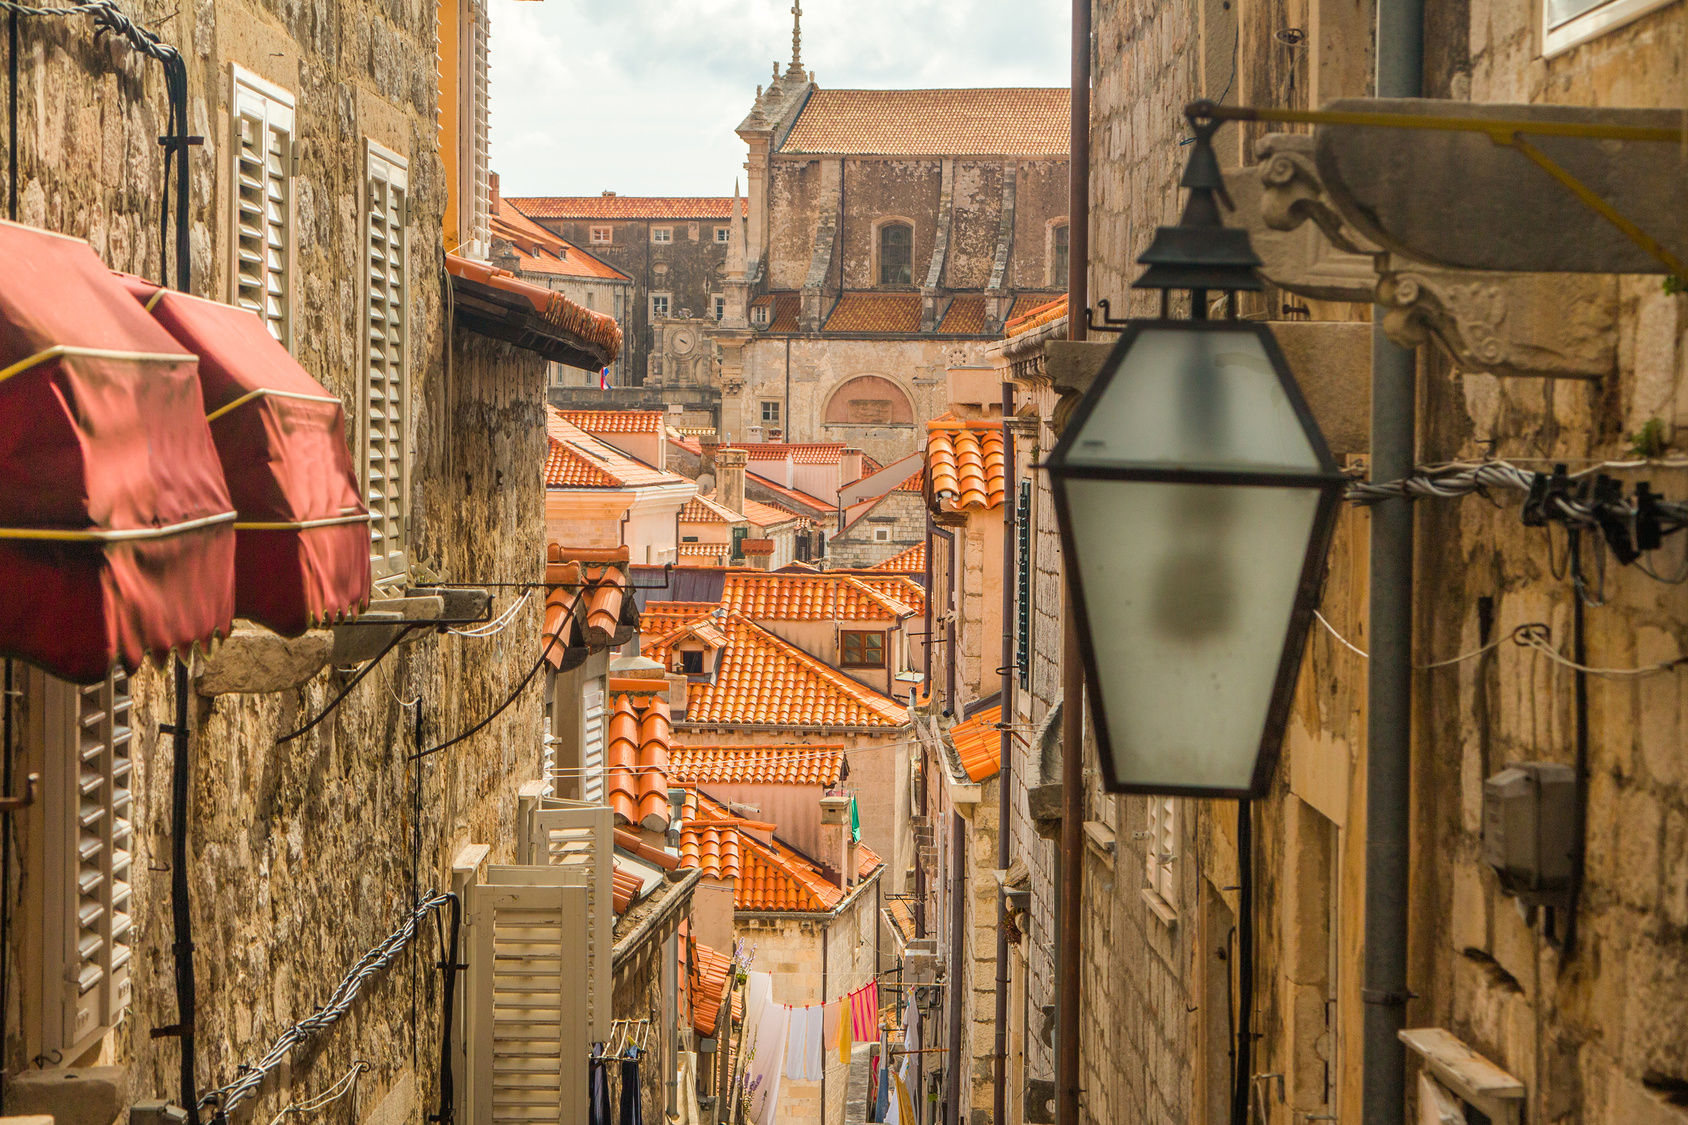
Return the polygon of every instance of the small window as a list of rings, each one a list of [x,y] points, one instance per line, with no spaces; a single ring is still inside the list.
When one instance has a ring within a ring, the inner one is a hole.
[[[731,531],[731,559],[736,561],[744,558],[743,542],[749,536],[749,529],[745,527],[733,527]]]
[[[881,668],[885,667],[884,648],[884,634],[879,632],[844,631],[842,635],[842,667]]]
[[[877,543],[888,543],[891,539],[891,529],[886,527],[875,527],[873,530],[873,540]]]
[[[699,536],[683,536],[680,542],[687,543],[695,543],[699,542]]]
[[[1050,282],[1052,287],[1064,288],[1068,285],[1069,262],[1069,226],[1065,222],[1052,228],[1051,245],[1051,275]]]
[[[1602,35],[1663,5],[1669,0],[1542,0],[1543,56],[1550,57]]]
[[[717,295],[713,297],[714,318],[718,321],[724,319],[725,307],[725,301],[724,296]]]
[[[777,401],[762,401],[761,406],[761,418],[763,423],[769,425],[778,425],[780,421],[780,410],[781,404]]]
[[[1179,837],[1176,799],[1161,797],[1148,797],[1148,822],[1145,834],[1145,895],[1156,914],[1169,923],[1176,917],[1178,906],[1178,850]]]
[[[688,675],[700,675],[704,673],[704,653],[700,650],[682,650],[680,654],[681,660],[681,671]]]
[[[912,285],[912,227],[903,223],[887,223],[879,229],[879,285]]]
[[[655,243],[671,243],[673,233],[671,227],[653,227],[651,233],[651,240]]]
[[[589,240],[591,244],[607,245],[612,243],[612,226],[591,226],[589,230]]]
[[[715,234],[714,239],[716,243],[724,244],[729,241],[730,233],[730,228],[725,226],[715,228]]]
[[[769,322],[769,306],[766,304],[762,304],[755,307],[752,311],[753,322],[757,325],[765,328]]]
[[[670,314],[670,301],[669,294],[651,294],[651,317],[656,318],[667,318]]]

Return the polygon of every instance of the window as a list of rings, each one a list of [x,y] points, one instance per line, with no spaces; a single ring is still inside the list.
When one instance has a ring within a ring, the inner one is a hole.
[[[752,317],[755,324],[760,327],[766,327],[769,322],[769,306],[766,304],[759,304],[752,311]]]
[[[459,93],[457,220],[460,242],[474,258],[490,253],[489,83],[489,16],[485,0],[464,0],[465,26],[460,43],[459,73],[468,79]]]
[[[776,425],[780,424],[781,404],[777,401],[761,401],[761,421],[766,425]]]
[[[672,228],[668,227],[653,227],[651,230],[651,239],[653,243],[668,243],[672,242]]]
[[[704,654],[701,650],[682,650],[680,654],[681,660],[681,672],[688,675],[700,675],[704,673],[704,664],[703,660]]]
[[[749,529],[745,527],[733,527],[731,531],[731,560],[739,560],[744,558],[743,542],[748,537]]]
[[[607,245],[612,243],[612,226],[590,226],[589,231],[589,242],[593,244]]]
[[[713,300],[714,318],[718,321],[724,319],[725,307],[725,298],[721,295],[714,295]]]
[[[912,285],[912,227],[903,223],[886,223],[880,227],[878,234],[879,252],[879,285]]]
[[[651,294],[651,318],[667,318],[670,314],[670,295],[666,293]]]
[[[406,271],[407,162],[370,141],[367,151],[367,226],[366,230],[367,302],[363,470],[366,502],[371,514],[371,563],[377,580],[407,574],[408,442],[408,291]]]
[[[43,781],[39,791],[44,836],[41,899],[42,992],[39,1019],[41,1050],[62,1056],[67,1063],[123,1018],[131,997],[130,962],[132,949],[131,860],[133,849],[131,700],[127,678],[118,670],[96,685],[78,686],[32,671],[29,692],[32,712],[39,706]]]
[[[233,236],[230,302],[259,316],[275,338],[291,351],[292,341],[291,301],[293,224],[292,187],[294,136],[294,100],[291,94],[236,66],[232,69],[234,117],[233,134]]]
[[[841,665],[845,667],[872,668],[881,668],[885,667],[884,644],[884,634],[880,632],[843,631]]]
[[[1176,919],[1178,895],[1177,861],[1178,837],[1177,805],[1174,798],[1149,797],[1145,841],[1145,895],[1156,914],[1169,923]]]
[[[715,227],[714,242],[721,244],[728,243],[730,238],[730,228],[725,226]]]
[[[1019,685],[1023,689],[1029,688],[1031,613],[1031,578],[1032,574],[1031,553],[1031,480],[1021,480],[1019,487],[1015,518],[1017,547],[1016,590],[1017,618],[1015,640],[1015,663]]]
[[[877,543],[888,543],[891,539],[891,529],[887,527],[875,527],[873,530],[873,540]]]
[[[1069,262],[1069,224],[1063,222],[1051,229],[1051,248],[1050,252],[1051,272],[1050,283],[1052,287],[1064,288],[1068,285]]]
[[[699,536],[683,536],[680,542],[687,543],[694,543],[699,542]]]
[[[1550,57],[1595,38],[1662,6],[1669,0],[1542,0],[1543,56]]]
[[[802,530],[795,533],[794,553],[796,560],[806,562],[811,561],[813,548],[811,533],[807,530]]]

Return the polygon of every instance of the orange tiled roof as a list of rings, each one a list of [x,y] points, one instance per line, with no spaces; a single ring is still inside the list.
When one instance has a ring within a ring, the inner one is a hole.
[[[594,564],[568,558],[582,553],[553,544],[547,546],[546,580],[548,585],[541,641],[543,657],[555,668],[560,668],[567,647],[608,647],[619,628],[627,583],[626,570],[610,561]],[[579,591],[584,587],[584,598],[579,598]],[[584,634],[580,621],[584,618]]]
[[[794,520],[803,520],[807,522],[811,519],[777,505],[767,504],[747,497],[744,502],[744,513],[749,522],[764,528],[777,525]]]
[[[907,549],[869,568],[876,571],[888,571],[902,573],[918,573],[923,575],[925,571],[925,543]]]
[[[732,217],[734,199],[730,197],[643,197],[611,195],[582,197],[504,197],[504,202],[511,204],[525,215],[538,219],[727,219]],[[740,214],[748,214],[748,198],[739,201]]]
[[[949,736],[962,766],[971,781],[980,782],[997,775],[1001,770],[1000,733],[996,726],[1001,722],[1002,710],[1000,705],[979,712],[950,729]]]
[[[720,448],[736,449],[746,451],[750,460],[774,460],[783,461],[789,457],[795,464],[818,465],[835,465],[840,463],[846,448],[845,443],[792,443],[767,442],[763,443],[727,443]]]
[[[547,432],[549,440],[544,472],[545,486],[553,488],[624,488],[681,483],[687,478],[648,465],[593,437],[584,430],[568,421],[562,412],[547,406]]]
[[[731,543],[682,543],[677,544],[677,555],[692,560],[714,560],[713,562],[693,561],[684,564],[690,566],[725,566],[731,551]]]
[[[805,515],[832,515],[836,510],[832,503],[796,489],[787,487],[759,474],[747,470],[747,481],[768,489],[786,501],[801,509],[806,509]]]
[[[720,880],[737,879],[742,875],[741,839],[736,820],[729,819],[717,822],[712,819],[701,821],[692,818],[688,805],[688,819],[682,823],[680,838],[680,866],[682,870],[698,869],[706,876]]]
[[[565,411],[561,410],[556,413],[565,421],[591,434],[642,434],[663,435],[665,430],[664,414],[657,411]]]
[[[690,745],[671,749],[670,775],[681,784],[773,784],[819,786],[835,786],[840,780],[844,749],[841,745],[717,746]]]
[[[1053,300],[1026,310],[1022,312],[1020,306],[1028,299],[1022,297],[1017,301],[1011,317],[1004,325],[1006,337],[1014,337],[1066,316],[1067,310],[1067,296],[1063,294]]]
[[[753,571],[730,571],[724,581],[721,604],[729,611],[752,619],[794,621],[898,621],[919,612],[903,601],[849,574],[783,574]]]
[[[729,639],[724,631],[724,624],[713,614],[718,607],[708,607],[704,612],[660,631],[647,632],[642,638],[642,655],[676,671],[673,648],[687,638],[692,638],[713,649],[725,649]]]
[[[1005,321],[1009,322],[1039,310],[1046,309],[1057,301],[1064,301],[1066,296],[1065,292],[1051,292],[1049,293],[1024,293],[1018,296]]]
[[[904,575],[876,575],[868,573],[857,573],[857,579],[883,597],[903,604],[912,608],[917,616],[925,613],[926,591],[920,583]]]
[[[712,493],[708,496],[694,495],[680,511],[678,518],[680,523],[733,523],[743,521],[745,517],[726,508],[715,501]]]
[[[568,299],[561,293],[518,278],[508,271],[447,252],[446,269],[451,276],[507,292],[526,300],[546,321],[579,339],[602,349],[610,363],[614,361],[622,345],[622,331],[612,317],[585,308]]]
[[[917,921],[912,904],[907,897],[898,897],[889,899],[885,908],[887,914],[902,940],[905,944],[915,939],[918,935]]]
[[[628,276],[541,226],[495,195],[491,212],[491,232],[495,238],[509,242],[519,261],[521,271],[553,275],[623,281],[631,281]]]
[[[1070,145],[1070,94],[1067,88],[913,89],[909,90],[814,90],[779,150],[783,152],[906,155],[979,155],[1066,156]]]
[[[704,795],[689,790],[681,835],[681,868],[698,868],[711,877],[735,879],[735,910],[828,912],[844,899],[845,892],[824,877],[819,866],[781,842],[766,843],[739,827],[771,828],[728,815],[727,810]],[[884,862],[866,845],[858,845],[858,877],[866,878]]]
[[[759,725],[795,729],[846,727],[897,728],[909,721],[906,709],[738,615],[730,613],[723,628],[729,642],[718,658],[714,683],[690,683],[686,721],[693,726]]]
[[[775,541],[770,538],[743,538],[740,543],[741,552],[747,556],[771,556],[775,548]]]
[[[1002,503],[1005,490],[1005,478],[1001,421],[960,421],[947,414],[928,423],[927,466],[932,475],[932,491],[937,499],[950,502],[955,508],[994,509]]]
[[[695,956],[690,975],[690,990],[692,1002],[692,1027],[699,1036],[712,1037],[718,1033],[717,1021],[732,978],[732,960],[730,955],[719,952],[701,943],[693,943]]]
[[[922,492],[924,485],[924,471],[922,468],[896,486],[892,491],[901,491]]]
[[[773,311],[769,314],[769,322],[763,329],[769,332],[788,333],[797,331],[801,309],[801,296],[794,293],[773,293],[760,296],[752,301],[750,309],[771,306]],[[751,322],[755,323],[754,314]]]
[[[824,326],[825,332],[915,333],[921,330],[921,297],[917,294],[901,294],[859,293],[845,295],[838,302]]]
[[[709,615],[717,608],[717,604],[712,602],[646,601],[641,612],[640,629],[645,640],[664,634],[679,626]]]
[[[607,775],[609,802],[618,820],[659,832],[666,831],[670,817],[668,782],[670,723],[666,680],[650,680],[651,692],[615,691],[616,684],[628,681],[612,681],[612,705],[608,736]]]
[[[637,898],[643,886],[644,880],[621,863],[612,861],[612,896],[614,913],[618,915],[625,913]]]
[[[958,296],[952,300],[937,331],[943,334],[983,334],[985,330],[985,298],[978,296]]]

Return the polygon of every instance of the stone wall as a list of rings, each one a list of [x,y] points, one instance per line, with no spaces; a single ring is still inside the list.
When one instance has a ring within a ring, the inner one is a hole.
[[[913,491],[892,491],[845,532],[827,535],[827,565],[831,568],[870,567],[924,541],[926,508],[922,493]],[[883,542],[874,539],[875,528],[889,528],[891,539]]]

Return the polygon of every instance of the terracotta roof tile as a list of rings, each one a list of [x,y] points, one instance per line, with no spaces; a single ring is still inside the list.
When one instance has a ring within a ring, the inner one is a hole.
[[[653,688],[660,688],[660,695],[625,692],[613,694],[606,756],[609,803],[619,821],[661,832],[666,831],[669,821],[668,778],[670,727],[666,680],[652,680]]]
[[[924,615],[926,606],[926,592],[923,586],[909,577],[901,575],[883,577],[867,573],[858,573],[855,577],[865,585],[881,596],[910,607],[916,616]]]
[[[692,1003],[692,1027],[698,1036],[713,1037],[720,1030],[717,1025],[723,1000],[726,996],[733,976],[731,956],[713,949],[701,943],[694,943],[694,961],[690,967],[689,986]]]
[[[794,520],[802,520],[806,523],[811,522],[811,517],[804,516],[777,505],[767,504],[747,497],[744,502],[744,516],[754,525],[765,528],[779,525]]]
[[[811,621],[898,621],[919,612],[912,606],[853,575],[820,572],[812,575],[741,571],[731,571],[725,578],[721,603],[731,612],[756,620]]]
[[[544,472],[546,486],[553,488],[625,488],[682,483],[687,478],[648,465],[595,438],[567,420],[563,413],[547,406],[548,449]]]
[[[921,328],[921,297],[917,294],[864,294],[846,294],[839,301],[824,325],[824,332],[917,333]]]
[[[565,421],[590,434],[640,434],[663,435],[665,431],[664,414],[656,411],[566,411],[558,410],[557,414]]]
[[[996,776],[1001,770],[1001,735],[996,725],[1001,722],[1002,708],[998,705],[978,713],[951,728],[949,736],[961,764],[970,780],[977,782]]]
[[[795,464],[816,465],[836,465],[842,461],[846,448],[845,443],[794,443],[767,442],[763,443],[727,443],[720,448],[744,450],[751,461],[764,460],[784,461],[789,457]]]
[[[503,197],[503,201],[512,205],[527,216],[538,219],[727,219],[733,217],[733,197],[646,197],[611,195],[581,197]],[[739,214],[748,214],[748,198],[739,200]]]
[[[769,322],[764,326],[757,326],[766,331],[776,333],[791,333],[797,331],[801,312],[801,298],[799,294],[791,293],[772,293],[760,296],[753,300],[750,306],[752,310],[764,307],[771,307],[772,311],[769,315]],[[752,312],[752,323],[755,324],[755,316]]]
[[[798,730],[837,727],[899,728],[909,720],[906,708],[864,686],[736,614],[728,616],[724,630],[729,641],[718,657],[714,683],[690,683],[686,720],[689,726],[763,725]]]
[[[693,566],[726,566],[731,552],[731,543],[682,543],[677,544],[677,552],[679,556],[688,560],[684,565]]]
[[[779,150],[783,152],[907,155],[981,155],[1066,156],[1070,142],[1070,94],[1066,88],[881,90],[814,90]]]
[[[739,910],[770,911],[828,912],[844,898],[843,891],[823,876],[819,867],[792,850],[777,843],[769,846],[747,834],[742,837],[744,846],[741,857],[743,872],[735,887],[735,908]]]
[[[886,571],[902,573],[916,573],[924,575],[925,569],[925,543],[907,549],[869,568],[876,571]]]
[[[627,275],[547,230],[495,196],[491,217],[491,232],[495,238],[509,242],[521,263],[520,268],[523,272],[543,273],[550,275],[623,281],[631,281]]]
[[[1067,296],[1064,292],[1024,293],[1018,296],[1005,321],[1007,323],[1041,310],[1046,310],[1057,302],[1064,302]]]
[[[747,481],[768,489],[783,500],[793,505],[804,514],[809,515],[813,518],[817,516],[829,516],[835,513],[836,509],[832,503],[796,489],[789,488],[755,472],[747,470]]]
[[[714,602],[646,601],[641,612],[640,627],[643,641],[664,634],[679,626],[709,615],[718,607]]]
[[[678,517],[679,523],[696,523],[727,524],[740,522],[745,518],[739,513],[734,512],[715,502],[711,493],[710,496],[694,495],[680,511]]]
[[[747,538],[740,540],[740,548],[743,555],[753,557],[771,556],[775,549],[775,541],[770,538]]]
[[[959,421],[950,415],[928,422],[927,466],[932,475],[933,497],[958,509],[970,508],[993,509],[1002,504],[1005,488],[1004,454],[1001,422]]]
[[[722,746],[689,745],[672,747],[670,773],[681,784],[769,784],[819,786],[835,786],[839,783],[843,759],[843,747],[818,745]]]
[[[451,276],[507,292],[525,299],[541,317],[561,330],[601,349],[612,363],[619,353],[623,342],[621,329],[612,317],[585,308],[568,299],[562,293],[518,278],[508,271],[447,252],[446,269]]]
[[[896,486],[892,491],[922,492],[924,487],[924,469],[921,469]]]
[[[612,895],[614,912],[618,915],[625,913],[638,897],[644,882],[642,878],[620,863],[612,863]]]
[[[904,945],[918,937],[917,921],[912,903],[908,898],[897,897],[889,899],[885,908],[886,913]]]
[[[978,296],[958,296],[952,300],[937,330],[942,334],[983,334],[985,330],[985,298]]]
[[[1029,298],[1022,297],[1017,302],[1010,318],[1004,323],[1005,335],[1012,338],[1065,316],[1067,311],[1067,296],[1063,294],[1053,300],[1022,311],[1021,307]]]

